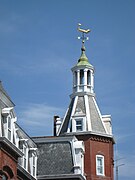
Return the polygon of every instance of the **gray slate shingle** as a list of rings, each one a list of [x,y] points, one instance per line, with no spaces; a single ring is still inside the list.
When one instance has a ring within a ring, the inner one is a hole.
[[[39,153],[38,160],[38,166],[37,164],[38,170],[38,175],[45,175],[62,174],[72,174],[73,172],[73,166],[72,153],[71,146],[69,142],[50,142],[48,143],[41,143],[37,144],[38,148],[38,155]]]

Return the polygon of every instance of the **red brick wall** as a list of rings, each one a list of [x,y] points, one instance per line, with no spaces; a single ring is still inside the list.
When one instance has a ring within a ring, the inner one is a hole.
[[[5,173],[8,177],[9,180],[10,178],[10,174],[14,173],[12,174],[14,175],[13,178],[15,180],[17,180],[17,162],[7,153],[3,150],[1,148],[0,153],[0,168],[1,172]],[[1,176],[0,178],[1,180]]]
[[[106,138],[97,136],[84,135],[82,136],[77,136],[78,139],[84,141],[85,149],[84,162],[84,169],[87,180],[113,180],[113,143],[111,139],[110,138]],[[96,173],[96,155],[102,155],[104,156],[105,164],[105,176],[97,176]]]

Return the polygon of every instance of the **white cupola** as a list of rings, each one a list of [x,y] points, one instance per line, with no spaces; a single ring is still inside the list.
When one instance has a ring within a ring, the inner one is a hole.
[[[84,42],[83,45],[81,49],[82,52],[77,64],[78,65],[76,65],[71,69],[73,73],[73,93],[82,92],[88,92],[93,93],[94,91],[94,70],[93,66],[89,63],[88,59],[85,54],[85,51]]]

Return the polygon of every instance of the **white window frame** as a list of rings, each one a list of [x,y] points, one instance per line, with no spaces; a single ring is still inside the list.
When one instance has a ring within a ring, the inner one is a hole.
[[[32,174],[35,178],[36,174],[36,155],[32,153]]]
[[[105,169],[104,156],[102,155],[96,155],[96,174],[101,176],[105,176]],[[99,164],[99,160],[101,160],[101,164]]]
[[[31,148],[29,149],[30,155],[29,159],[30,165],[30,174],[34,177],[36,177],[37,167],[37,151],[36,153],[37,148]]]
[[[23,144],[23,155],[24,153],[23,158],[23,163],[22,161],[23,165],[22,163],[23,168],[27,170],[28,168],[27,169],[28,165],[28,149],[27,145]]]
[[[76,122],[76,132],[80,132],[83,131],[83,121],[84,121],[83,118],[78,118],[78,119],[75,119]],[[77,122],[81,122],[80,124],[77,124]],[[82,130],[79,130],[79,128]],[[80,127],[81,127],[81,128]]]

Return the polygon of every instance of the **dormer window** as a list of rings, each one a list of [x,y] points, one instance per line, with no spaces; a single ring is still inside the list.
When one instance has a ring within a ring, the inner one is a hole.
[[[13,125],[14,127],[13,123],[15,118],[14,117],[13,107],[9,107],[7,108],[3,108],[2,111],[2,135],[6,137],[7,139],[13,143]]]
[[[76,119],[76,131],[83,131],[83,119],[82,118],[80,119]]]
[[[38,148],[30,148],[29,151],[29,156],[30,168],[30,172],[32,175],[32,176],[36,177],[37,161],[37,154],[36,149]]]
[[[28,168],[28,147],[27,140],[29,139],[20,139],[19,145],[21,150],[22,150],[23,154],[23,155],[20,161],[20,165],[25,169],[27,170]]]

